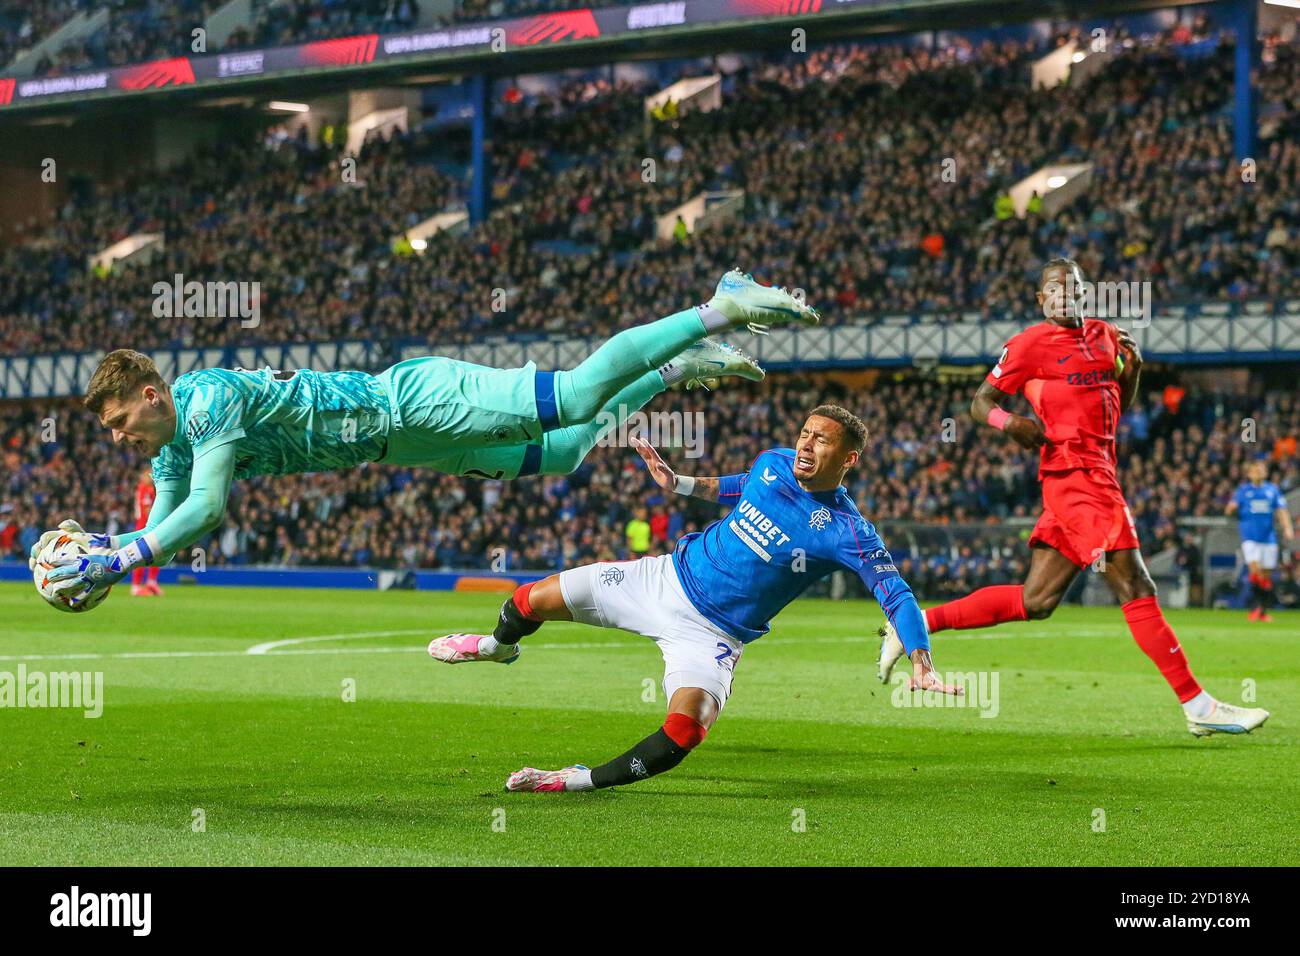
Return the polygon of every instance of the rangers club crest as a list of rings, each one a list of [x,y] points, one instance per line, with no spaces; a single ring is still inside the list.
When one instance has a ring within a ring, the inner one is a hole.
[[[601,572],[600,576],[601,582],[607,586],[612,586],[621,584],[626,574],[623,569],[615,567],[611,567]]]
[[[821,531],[831,522],[832,516],[828,508],[822,507],[813,512],[810,517],[809,523],[809,527],[814,530]]]

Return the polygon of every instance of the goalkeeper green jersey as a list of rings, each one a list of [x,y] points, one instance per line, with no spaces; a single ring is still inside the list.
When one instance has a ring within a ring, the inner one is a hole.
[[[189,479],[195,460],[223,445],[236,442],[234,478],[346,469],[383,456],[393,416],[388,398],[375,375],[355,371],[323,372],[301,370],[290,373],[265,368],[258,370],[201,369],[179,376],[171,387],[177,418],[176,436],[152,462],[155,483]]]

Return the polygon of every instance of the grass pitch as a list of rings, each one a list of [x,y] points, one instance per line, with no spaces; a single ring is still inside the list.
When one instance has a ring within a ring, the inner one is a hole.
[[[1199,678],[1215,695],[1237,702],[1250,681],[1274,717],[1251,737],[1192,739],[1166,685],[1129,636],[1117,609],[1063,609],[1049,621],[934,637],[938,670],[997,677],[996,708],[898,706],[903,695],[873,678],[879,610],[868,602],[798,601],[743,656],[728,709],[700,748],[673,772],[632,787],[585,794],[508,794],[501,789],[508,773],[524,765],[551,767],[607,761],[662,722],[661,659],[652,641],[623,632],[548,623],[514,665],[435,665],[423,652],[430,635],[491,626],[501,598],[480,595],[170,587],[162,599],[132,599],[124,588],[89,615],[61,615],[44,606],[26,585],[0,585],[0,671],[102,671],[105,709],[97,720],[70,709],[0,709],[0,836],[10,865],[397,864],[459,865],[856,864],[1256,865],[1300,863],[1292,829],[1300,801],[1300,622],[1281,613],[1274,625],[1248,625],[1244,614],[1195,610],[1168,614]]]

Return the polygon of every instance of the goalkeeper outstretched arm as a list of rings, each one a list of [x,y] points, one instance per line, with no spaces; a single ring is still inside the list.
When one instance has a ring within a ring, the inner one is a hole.
[[[158,495],[145,528],[129,541],[124,539],[115,554],[122,556],[126,571],[140,565],[165,565],[176,552],[192,544],[220,525],[224,517],[235,465],[235,443],[227,443],[211,450],[195,461],[187,493],[177,505],[175,501],[181,497],[180,482],[162,482],[158,484]]]
[[[225,513],[229,490],[234,474],[235,444],[228,443],[210,450],[194,462],[188,493],[173,509],[172,504],[181,494],[180,485],[161,487],[145,530],[119,537],[117,549],[109,554],[91,554],[71,560],[48,575],[50,581],[69,579],[72,590],[86,593],[111,586],[138,566],[166,564],[176,552],[189,545],[220,525]],[[160,504],[166,510],[165,517],[160,510]]]
[[[92,544],[101,544],[114,550],[120,549],[150,533],[180,505],[189,496],[190,486],[188,480],[178,479],[161,479],[155,481],[155,499],[144,528],[119,535],[88,535]],[[153,562],[157,567],[167,564],[174,555],[168,554]]]
[[[85,531],[77,521],[68,518],[60,523],[58,528],[44,532],[30,550],[30,563],[34,561],[50,540],[62,533],[83,536],[86,546],[118,550],[137,540],[156,528],[189,494],[189,479],[157,479],[154,483],[156,495],[144,528],[116,535]],[[154,565],[161,566],[169,562],[171,555],[165,560],[154,561]]]

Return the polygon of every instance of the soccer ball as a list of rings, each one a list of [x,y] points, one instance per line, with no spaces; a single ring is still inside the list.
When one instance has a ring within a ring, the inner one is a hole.
[[[39,594],[51,606],[61,611],[77,613],[92,610],[103,602],[112,588],[105,589],[76,605],[70,604],[68,591],[55,590],[61,582],[48,582],[47,574],[58,566],[56,562],[92,553],[103,554],[111,553],[111,549],[88,547],[74,534],[62,533],[50,540],[38,554],[32,565],[34,583]]]

